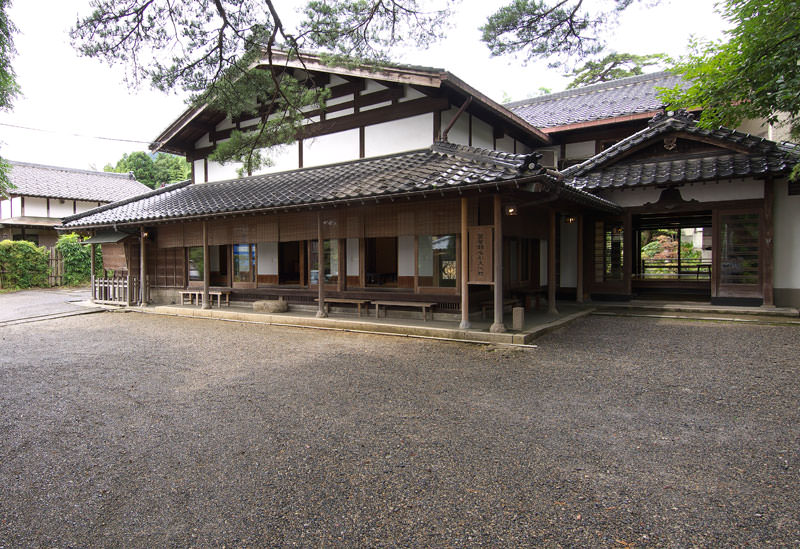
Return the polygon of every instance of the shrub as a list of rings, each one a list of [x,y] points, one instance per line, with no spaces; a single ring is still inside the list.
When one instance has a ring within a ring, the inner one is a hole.
[[[0,243],[0,271],[4,271],[2,283],[4,288],[28,288],[38,286],[47,286],[49,269],[48,254],[44,247],[38,247],[29,241],[15,241],[5,240]]]
[[[90,250],[88,246],[81,243],[82,238],[78,235],[74,233],[66,234],[60,236],[56,244],[56,248],[62,255],[64,264],[63,285],[77,285],[85,283],[89,281],[91,275],[90,254]],[[100,268],[102,268],[102,258],[98,252],[95,259],[96,268],[99,262]]]

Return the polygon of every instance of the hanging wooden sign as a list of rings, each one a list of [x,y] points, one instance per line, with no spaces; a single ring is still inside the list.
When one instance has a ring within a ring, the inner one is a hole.
[[[493,226],[476,226],[468,229],[469,247],[469,256],[468,260],[469,268],[469,274],[468,283],[473,284],[489,284],[493,283]]]

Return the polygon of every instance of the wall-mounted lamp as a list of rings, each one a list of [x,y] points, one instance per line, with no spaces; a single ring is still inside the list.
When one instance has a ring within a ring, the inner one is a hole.
[[[572,224],[576,222],[576,217],[572,216],[569,216],[565,217],[565,223],[570,224]]]
[[[512,205],[506,205],[505,208],[505,215],[511,216],[515,216],[518,215],[518,210],[516,205],[510,204]]]

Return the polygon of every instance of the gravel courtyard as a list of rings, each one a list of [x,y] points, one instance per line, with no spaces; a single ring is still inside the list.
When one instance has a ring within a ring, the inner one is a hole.
[[[800,328],[635,318],[590,317],[538,340],[538,349],[516,349],[124,313],[103,313],[7,327],[0,330],[0,546],[254,547],[259,546],[711,546],[798,546],[800,542]]]

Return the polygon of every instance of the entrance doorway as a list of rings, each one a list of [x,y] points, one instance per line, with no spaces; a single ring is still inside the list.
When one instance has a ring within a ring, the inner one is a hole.
[[[652,214],[637,216],[634,220],[635,235],[634,248],[636,252],[632,284],[633,291],[639,298],[652,299],[672,299],[709,301],[711,296],[712,268],[712,216],[710,211],[682,214]]]

